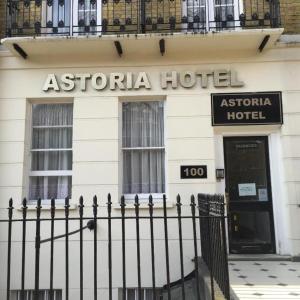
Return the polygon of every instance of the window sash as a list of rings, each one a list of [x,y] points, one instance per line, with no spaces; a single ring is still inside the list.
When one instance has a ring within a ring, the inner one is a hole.
[[[139,300],[138,295],[138,289],[136,288],[127,288],[126,291],[126,300]],[[141,288],[141,300],[146,300],[149,295],[149,291],[151,291],[151,297],[154,289],[148,288]],[[156,294],[156,298],[159,299],[158,293],[161,291],[161,288],[156,288],[155,290]],[[152,299],[152,297],[150,298]]]
[[[35,125],[31,127],[34,129],[51,129],[60,128],[58,129],[63,128],[73,128],[73,125]]]
[[[30,150],[32,152],[50,152],[55,151],[53,152],[58,151],[71,151],[74,149],[70,148],[41,148],[43,149],[38,148],[35,148]]]
[[[127,151],[138,150],[136,151],[141,150],[163,150],[166,148],[163,146],[161,147],[130,147],[122,148],[122,150]]]
[[[150,194],[157,199],[161,199],[163,193],[165,193],[165,162],[166,164],[165,156],[164,101],[151,101],[149,102],[124,102],[122,109],[122,145],[121,150],[123,155],[122,159],[123,169],[123,174],[122,189],[127,200],[132,200],[137,193],[141,199],[148,198]]]
[[[14,300],[32,300],[34,295],[34,290],[25,290],[24,293],[24,299],[21,299],[22,293],[22,291],[20,290],[15,290],[11,291],[11,299]],[[39,300],[42,295],[42,300],[46,300],[50,299],[50,290],[40,290],[39,293]],[[53,290],[53,300],[62,300],[62,290]]]
[[[66,197],[71,193],[72,167],[72,163],[70,166],[70,159],[72,159],[72,147],[67,146],[72,146],[73,136],[73,103],[54,103],[52,104],[33,104],[32,109],[32,124],[31,128],[32,132],[30,155],[31,159],[29,175],[29,200],[36,200],[35,197],[40,197],[44,200],[48,200],[49,195],[54,193],[61,199],[60,195]],[[41,160],[38,166],[32,165],[33,159]],[[62,186],[56,182],[66,181]],[[45,148],[47,145],[56,147]],[[49,168],[55,168],[51,170],[46,170]],[[57,185],[52,185],[52,181]],[[43,170],[34,170],[35,168]],[[61,168],[64,170],[55,170]],[[58,177],[57,180],[52,177]],[[41,105],[40,109],[37,105]],[[39,132],[40,128],[43,130]],[[64,129],[67,131],[60,131]],[[59,147],[60,145],[65,147]],[[61,195],[67,193],[69,194],[63,195]]]
[[[59,176],[72,176],[72,170],[48,170],[46,171],[30,171],[29,177],[42,177]]]

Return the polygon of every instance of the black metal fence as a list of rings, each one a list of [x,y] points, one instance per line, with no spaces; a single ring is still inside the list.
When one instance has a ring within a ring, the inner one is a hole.
[[[224,197],[221,195],[214,195],[198,194],[200,223],[201,247],[202,258],[210,270],[212,295],[214,292],[214,279],[227,299],[230,299],[229,278],[228,268],[226,235],[225,224],[225,219],[219,217],[224,215],[225,210],[224,205]]]
[[[79,199],[78,210],[70,210],[69,198],[66,198],[63,211],[57,211],[55,200],[51,200],[50,211],[42,211],[41,199],[37,201],[35,211],[28,211],[27,202],[24,198],[21,208],[16,212],[11,198],[8,209],[8,219],[0,220],[2,228],[7,224],[7,256],[5,260],[5,265],[0,266],[2,270],[7,269],[6,300],[12,299],[12,290],[16,290],[23,300],[28,293],[28,286],[29,276],[34,277],[33,286],[30,287],[34,300],[40,299],[41,290],[45,290],[45,283],[41,288],[40,281],[41,276],[47,281],[49,299],[54,300],[58,292],[54,282],[55,269],[59,268],[65,273],[62,291],[66,300],[75,298],[70,295],[70,281],[75,276],[79,277],[79,283],[77,299],[113,299],[113,278],[122,274],[119,286],[119,299],[128,299],[127,289],[133,287],[128,284],[127,275],[136,272],[136,290],[139,300],[147,299],[142,297],[143,284],[142,280],[145,275],[145,258],[142,253],[142,244],[146,229],[149,235],[147,239],[148,251],[147,275],[151,274],[150,279],[151,299],[173,299],[171,288],[175,284],[171,282],[173,276],[172,269],[174,265],[178,265],[178,273],[175,277],[180,289],[181,299],[189,299],[186,295],[185,276],[192,271],[195,277],[196,287],[194,294],[196,300],[201,300],[201,293],[199,279],[199,258],[201,254],[211,273],[211,296],[213,300],[216,283],[221,290],[225,299],[229,299],[229,284],[225,230],[224,201],[224,196],[211,196],[199,194],[196,199],[192,194],[189,205],[182,205],[181,196],[177,196],[175,209],[168,210],[166,197],[164,194],[162,203],[155,202],[150,195],[147,202],[143,202],[136,196],[133,204],[134,210],[127,210],[128,203],[122,196],[118,207],[114,206],[109,193],[106,203],[99,203],[95,195],[92,206],[85,208],[83,198]],[[92,282],[90,297],[84,297],[85,281],[87,252],[85,246],[84,231],[87,228],[91,230],[88,251],[93,266],[87,272],[91,274]],[[121,254],[120,260],[120,272],[116,273],[112,265],[114,260],[112,247],[115,242],[113,235],[114,228],[119,226],[120,231],[119,248]],[[105,265],[101,265],[101,270],[105,272],[108,284],[107,288],[108,292],[107,297],[99,297],[100,286],[98,265],[97,260],[106,255]],[[70,257],[76,250],[78,254],[76,261],[79,265],[78,274],[70,273]],[[28,252],[29,232],[35,240],[30,263],[30,270],[28,270]],[[60,255],[65,259],[58,261],[54,254],[57,239],[63,239]],[[157,252],[156,248],[158,241],[157,228],[161,234],[161,244],[164,251]],[[79,232],[78,244],[70,246],[71,240],[70,236]],[[133,256],[129,251],[128,242],[131,238],[134,244],[135,251]],[[41,258],[41,249],[44,244],[48,245],[46,257]],[[105,241],[100,239],[98,234],[106,225]],[[20,253],[19,261],[12,253],[16,253],[16,247]],[[16,233],[20,235],[18,244],[14,236]],[[158,257],[163,263],[157,268],[157,261]],[[20,286],[16,289],[16,284],[12,280],[20,282]],[[161,275],[163,271],[165,275],[162,284]],[[129,255],[136,262],[128,261]],[[71,230],[71,225],[75,226],[76,230]],[[104,252],[103,243],[107,248]],[[17,281],[16,276],[21,276]],[[156,279],[160,274],[160,280]],[[41,268],[41,259],[43,264]]]
[[[126,33],[167,32],[202,32],[234,29],[276,27],[280,27],[280,0],[220,0],[216,1],[196,0],[7,0],[6,20],[7,36],[55,35],[67,36],[75,35]]]

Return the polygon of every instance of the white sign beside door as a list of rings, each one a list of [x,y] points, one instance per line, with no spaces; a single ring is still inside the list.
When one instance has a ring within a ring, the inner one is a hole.
[[[256,196],[256,184],[254,183],[245,183],[241,184],[238,184],[239,196]]]

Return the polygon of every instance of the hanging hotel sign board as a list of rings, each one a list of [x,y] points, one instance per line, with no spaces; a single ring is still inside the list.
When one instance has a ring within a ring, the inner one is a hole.
[[[211,97],[212,119],[212,126],[252,125],[283,124],[282,107],[281,92],[258,92],[256,93],[238,93],[212,94]]]

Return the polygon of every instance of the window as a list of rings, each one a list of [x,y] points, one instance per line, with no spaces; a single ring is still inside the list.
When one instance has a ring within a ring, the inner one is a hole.
[[[217,28],[221,28],[225,27],[229,28],[238,27],[240,26],[239,14],[243,12],[243,2],[240,0],[188,0],[182,3],[182,14],[191,27],[185,27],[188,25],[183,25],[184,29],[201,30],[213,30]]]
[[[78,1],[74,1],[72,11],[73,9],[73,34],[84,35],[88,33],[90,34],[101,33],[101,27],[102,23],[101,19],[102,13],[102,0],[80,0]]]
[[[13,300],[33,300],[34,298],[34,290],[25,290],[25,293],[23,298],[22,296],[22,292],[19,290],[14,290],[16,291],[11,291],[10,299]],[[46,300],[50,299],[50,291],[48,290],[40,290],[38,299],[41,300]],[[53,300],[62,300],[62,290],[53,290]]]
[[[63,199],[68,196],[71,196],[72,172],[72,135],[73,113],[73,104],[68,103],[66,104],[32,104],[32,132],[31,155],[31,166],[29,182],[29,199],[34,200],[41,198],[45,200],[53,198],[58,199]]]
[[[163,102],[155,101],[151,102],[131,102],[123,103],[122,114],[122,141],[123,163],[123,194],[160,194],[165,192],[165,156],[164,133],[164,107]]]
[[[153,289],[149,288],[142,288],[141,291],[141,296],[139,299],[138,290],[137,288],[129,288],[127,289],[126,290],[126,300],[153,300]],[[162,294],[162,289],[158,289],[160,288],[156,289],[155,290],[155,299],[158,300],[162,299],[163,295]],[[122,289],[119,289],[119,298],[122,299]]]

